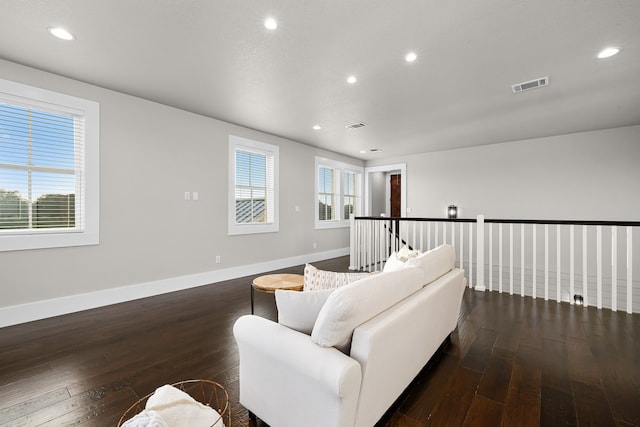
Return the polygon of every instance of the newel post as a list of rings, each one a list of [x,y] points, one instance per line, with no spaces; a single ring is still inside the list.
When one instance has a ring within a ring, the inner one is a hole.
[[[349,251],[350,257],[349,270],[357,270],[355,255],[356,253],[356,243],[355,220],[355,216],[352,212],[349,217],[350,231],[350,253]]]
[[[484,241],[485,237],[484,228],[484,215],[477,215],[477,222],[476,257],[477,257],[476,264],[477,268],[476,277],[476,283],[475,290],[482,291],[486,290],[484,283],[484,248],[485,246]]]

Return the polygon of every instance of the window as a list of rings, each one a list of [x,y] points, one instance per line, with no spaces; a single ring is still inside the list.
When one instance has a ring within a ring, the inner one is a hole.
[[[94,102],[0,79],[0,247],[1,251],[99,244],[99,239],[99,122],[99,105]]]
[[[320,221],[327,221],[335,219],[336,212],[335,208],[336,204],[336,178],[334,169],[327,167],[319,166],[318,171],[319,175],[318,180],[318,190],[319,210],[318,217]]]
[[[230,135],[229,140],[230,185],[229,192],[229,213],[228,234],[232,235],[239,234],[278,232],[278,157],[279,147]]]
[[[362,178],[362,168],[357,166],[322,158],[316,158],[316,199],[318,203],[316,213],[316,228],[327,228],[348,227],[348,222],[351,214],[359,214],[361,210]]]

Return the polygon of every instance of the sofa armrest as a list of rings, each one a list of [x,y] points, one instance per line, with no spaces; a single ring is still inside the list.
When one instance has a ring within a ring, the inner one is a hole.
[[[361,381],[361,368],[357,362],[334,348],[323,348],[312,342],[310,336],[303,334],[271,321],[257,316],[247,315],[237,319],[233,330],[239,350],[240,403],[267,423],[278,427],[295,426],[352,426],[355,421],[355,415]]]

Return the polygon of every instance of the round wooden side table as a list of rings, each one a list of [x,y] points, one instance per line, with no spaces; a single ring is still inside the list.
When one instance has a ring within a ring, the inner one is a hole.
[[[273,294],[277,289],[288,290],[302,291],[303,287],[303,275],[297,274],[270,274],[268,275],[260,276],[254,279],[251,285],[251,314],[254,314],[254,291]]]

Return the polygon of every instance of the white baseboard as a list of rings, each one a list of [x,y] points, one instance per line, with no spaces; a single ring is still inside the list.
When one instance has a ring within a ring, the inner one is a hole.
[[[0,328],[61,315],[167,293],[257,274],[303,264],[342,256],[349,255],[349,247],[339,249],[309,254],[218,270],[142,283],[121,287],[45,300],[0,308]]]

